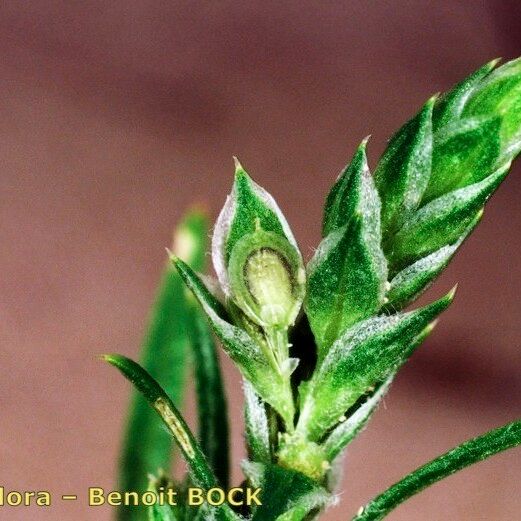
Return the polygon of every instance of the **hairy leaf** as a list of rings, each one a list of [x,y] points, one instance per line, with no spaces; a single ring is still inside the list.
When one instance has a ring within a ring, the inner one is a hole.
[[[329,460],[333,461],[341,452],[361,431],[365,426],[387,392],[394,376],[391,376],[382,384],[378,388],[371,396],[346,419],[335,428],[328,436],[324,443],[324,448]]]
[[[481,436],[466,442],[419,468],[398,482],[367,504],[352,521],[379,521],[400,504],[412,496],[438,481],[466,467],[483,460],[500,452],[517,446],[521,444],[521,421],[516,421]]]
[[[330,499],[329,493],[314,481],[300,473],[273,465],[266,465],[263,469],[261,487],[262,491],[260,496],[262,505],[257,508],[251,521],[303,521],[310,512],[318,508],[323,508]]]
[[[330,223],[325,227],[332,230],[323,240],[308,267],[308,282],[305,309],[318,346],[319,359],[323,358],[334,341],[349,327],[355,323],[366,318],[379,309],[383,302],[387,272],[386,262],[380,244],[381,240],[379,215],[380,211],[380,202],[367,166],[363,144],[355,156],[351,167],[345,171],[346,186],[336,190],[335,202],[330,202],[329,213],[325,220]],[[342,177],[338,183],[344,182]]]
[[[391,245],[387,245],[387,253],[393,275],[418,259],[436,251],[446,245],[456,242],[479,216],[484,204],[497,188],[506,176],[510,165],[505,165],[482,181],[454,191],[430,202],[409,219],[395,236]]]
[[[273,233],[283,238],[298,252],[298,247],[290,228],[285,218],[271,195],[250,178],[240,163],[236,159],[236,167],[234,187],[223,208],[216,223],[212,240],[212,257],[215,270],[222,288],[227,296],[231,296],[230,282],[227,268],[229,259],[233,248],[238,241],[246,235],[253,233],[259,228],[267,232]]]
[[[251,461],[267,464],[271,461],[270,435],[269,430],[268,418],[265,404],[257,394],[250,383],[245,380],[243,384],[245,400],[245,415],[246,437],[249,454]]]
[[[180,259],[173,257],[172,260],[186,284],[196,297],[206,314],[215,333],[223,345],[226,352],[235,363],[243,375],[254,387],[257,393],[267,402],[275,408],[287,424],[288,428],[292,428],[294,411],[292,392],[288,381],[283,374],[274,372],[260,346],[243,330],[227,322],[222,316],[225,312],[220,304],[212,295],[198,276]]]
[[[403,126],[391,140],[379,163],[375,172],[375,181],[382,203],[382,227],[388,233],[395,232],[419,205],[428,183],[431,172],[432,140],[432,114],[435,98],[431,98],[425,105],[418,115]]]
[[[490,174],[500,153],[500,142],[499,131],[501,124],[501,118],[495,115],[477,117],[464,119],[446,127],[436,135],[432,161],[432,171],[428,186],[423,198],[423,204],[443,195],[451,190],[481,181]]]
[[[409,357],[417,344],[412,342],[451,303],[454,293],[454,289],[448,295],[432,304],[409,313],[385,316],[369,319],[348,330],[345,335],[336,341],[306,387],[303,398],[303,404],[297,428],[297,433],[312,441],[317,441],[342,418],[346,411],[362,396],[369,392],[380,382],[392,375]]]

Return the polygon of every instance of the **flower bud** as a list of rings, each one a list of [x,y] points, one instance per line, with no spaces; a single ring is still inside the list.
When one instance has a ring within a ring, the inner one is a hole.
[[[274,233],[259,229],[242,237],[234,246],[231,252],[228,267],[232,297],[238,307],[254,322],[264,328],[287,328],[293,324],[299,312],[304,295],[305,283],[305,273],[300,255],[287,239]]]

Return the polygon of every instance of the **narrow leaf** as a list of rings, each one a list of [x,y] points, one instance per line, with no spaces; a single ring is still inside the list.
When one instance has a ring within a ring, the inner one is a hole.
[[[432,172],[426,192],[422,200],[422,205],[445,194],[451,190],[481,181],[490,174],[500,154],[500,138],[499,131],[501,124],[501,120],[497,115],[470,118],[464,119],[446,127],[436,135],[432,163]]]
[[[433,119],[433,130],[436,131],[455,120],[460,118],[465,108],[465,106],[471,94],[477,90],[483,80],[494,68],[499,61],[497,58],[483,66],[467,78],[457,85],[449,92],[437,101],[434,108]]]
[[[181,405],[185,377],[187,348],[191,340],[186,333],[188,325],[192,319],[190,307],[187,301],[183,282],[173,267],[169,263],[163,274],[142,348],[141,358],[143,367],[154,376],[177,405]],[[160,418],[152,411],[140,393],[133,392],[128,421],[120,458],[119,481],[119,490],[143,492],[147,489],[147,475],[157,473],[158,469],[170,469],[172,454],[172,438],[162,427]],[[208,226],[205,215],[197,211],[190,212],[176,230],[174,238],[174,250],[197,270],[203,269]],[[142,521],[147,517],[144,507],[122,506],[118,508],[118,518],[122,521]]]
[[[362,148],[355,157],[353,171],[349,174],[349,200],[342,202],[343,192],[338,190],[337,197],[341,202],[336,205],[331,205],[329,226],[332,230],[323,240],[308,267],[308,283],[305,304],[305,310],[319,349],[319,359],[323,358],[334,341],[349,327],[355,323],[366,318],[378,310],[383,302],[387,275],[387,266],[380,244],[380,203]],[[353,217],[349,219],[345,212],[353,212]],[[347,223],[337,227],[343,219],[348,219]]]
[[[220,304],[212,295],[198,276],[182,260],[172,256],[172,260],[188,288],[192,291],[204,310],[216,335],[222,343],[226,352],[235,363],[244,377],[251,382],[258,394],[267,402],[275,408],[285,421],[288,428],[292,429],[293,425],[294,408],[292,393],[288,379],[273,370],[261,348],[245,331],[227,322],[222,316],[225,312]]]
[[[271,461],[271,455],[270,438],[268,418],[266,410],[266,406],[257,394],[250,383],[245,380],[243,385],[245,401],[245,415],[246,437],[249,455],[250,460],[266,464]]]
[[[227,489],[229,478],[229,435],[226,400],[224,390],[215,343],[206,321],[201,315],[200,309],[196,309],[190,334],[192,339],[192,346],[194,354],[195,368],[195,374],[199,432],[199,440],[203,451],[216,475],[221,486]]]
[[[382,519],[390,512],[407,499],[440,480],[445,478],[466,467],[483,460],[500,452],[517,446],[521,444],[521,421],[516,421],[474,439],[468,441],[426,464],[402,479],[362,508],[360,512],[352,521],[378,521]]]
[[[360,432],[365,426],[382,399],[388,391],[393,378],[392,376],[382,383],[378,388],[356,411],[334,429],[324,442],[324,447],[329,461],[333,461],[341,452]]]
[[[494,70],[483,82],[479,89],[475,89],[466,104],[463,116],[490,115],[500,115],[502,120],[501,129],[501,146],[502,154],[506,160],[511,160],[518,151],[519,140],[521,139],[521,59],[518,58]]]
[[[360,205],[360,199],[361,191],[357,188],[364,173],[368,169],[366,153],[366,149],[368,137],[359,146],[352,160],[342,172],[336,181],[327,197],[324,210],[323,231],[324,238],[333,231],[346,225],[355,215],[357,207]]]
[[[476,219],[484,204],[501,183],[506,176],[510,165],[505,165],[482,181],[454,191],[431,202],[422,208],[406,222],[399,232],[395,235],[392,245],[387,247],[388,259],[390,263],[390,270],[393,275],[415,261],[432,253],[449,244],[456,242]]]
[[[300,473],[274,465],[266,465],[264,469],[261,487],[262,491],[260,496],[262,505],[258,507],[253,516],[251,521],[302,521],[313,509],[323,507],[330,499],[330,495],[314,481]]]
[[[180,449],[189,467],[192,478],[197,485],[207,489],[217,485],[217,481],[207,462],[201,449],[179,412],[169,397],[156,380],[151,377],[149,373],[135,362],[121,355],[113,354],[103,356],[105,361],[117,368],[136,388],[159,415]]]
[[[387,302],[383,309],[392,313],[402,309],[415,300],[431,285],[438,276],[446,267],[456,252],[481,219],[484,210],[481,210],[465,232],[456,243],[446,246],[410,265],[396,275],[389,283],[389,289],[387,293]]]
[[[148,521],[183,521],[182,513],[178,507],[167,504],[162,504],[160,502],[147,507],[148,517]],[[150,477],[148,490],[157,494],[162,493],[170,489],[174,490],[174,485],[167,478],[163,477],[158,478]]]
[[[431,98],[425,105],[418,115],[402,127],[391,140],[378,165],[375,172],[375,181],[382,203],[382,227],[388,233],[392,233],[397,230],[406,218],[417,209],[428,183],[431,170],[432,140],[432,114],[435,98]]]
[[[355,404],[360,397],[373,390],[375,385],[392,375],[409,357],[417,345],[413,340],[424,331],[435,318],[448,307],[453,298],[454,289],[448,295],[432,304],[409,313],[385,316],[369,319],[352,328],[336,341],[306,387],[301,399],[303,403],[296,432],[312,441],[319,441],[321,437],[339,422],[349,408]]]

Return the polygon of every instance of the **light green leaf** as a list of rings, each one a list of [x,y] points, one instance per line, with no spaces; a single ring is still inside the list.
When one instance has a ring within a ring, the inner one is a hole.
[[[417,116],[404,125],[391,140],[378,165],[375,172],[375,181],[382,203],[382,226],[386,233],[394,233],[401,225],[418,207],[428,183],[431,170],[432,140],[432,114],[435,98],[431,98],[425,105]]]
[[[521,421],[516,421],[474,439],[468,441],[426,464],[410,474],[381,494],[361,509],[358,515],[354,517],[352,521],[378,521],[384,518],[401,503],[424,489],[440,480],[445,478],[466,467],[483,460],[500,452],[521,445]]]
[[[387,275],[386,261],[380,246],[380,202],[370,174],[362,147],[355,156],[353,170],[347,169],[349,195],[345,193],[346,201],[342,189],[337,191],[338,204],[330,203],[329,224],[325,227],[332,230],[321,243],[308,267],[308,282],[305,306],[307,316],[318,346],[319,359],[323,358],[334,341],[348,328],[355,323],[366,318],[379,309],[383,302]],[[346,215],[346,211],[353,212],[351,219]],[[348,221],[340,227],[336,226],[342,223],[342,218]]]
[[[296,433],[310,441],[317,441],[341,420],[348,409],[352,406],[365,394],[372,391],[377,384],[392,375],[410,357],[417,344],[413,342],[451,302],[454,294],[454,289],[448,295],[432,304],[409,313],[373,318],[357,324],[336,341],[306,387],[301,398],[302,405]]]
[[[185,378],[187,349],[193,339],[187,335],[188,326],[194,318],[186,296],[183,282],[173,267],[169,263],[163,274],[144,341],[141,356],[142,364],[160,383],[177,405],[181,404]],[[142,396],[134,392],[129,412],[128,423],[120,456],[119,487],[122,491],[144,492],[147,488],[147,475],[157,473],[158,469],[170,468],[172,456],[172,438],[162,427],[160,419],[148,405]],[[197,270],[203,270],[208,226],[205,215],[196,210],[187,215],[175,232],[173,249]],[[144,507],[122,506],[118,508],[118,520],[123,521],[142,521],[147,517]]]

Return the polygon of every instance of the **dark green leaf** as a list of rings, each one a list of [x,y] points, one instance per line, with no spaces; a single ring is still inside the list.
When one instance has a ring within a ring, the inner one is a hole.
[[[407,266],[447,245],[457,241],[478,217],[482,207],[506,176],[510,165],[505,165],[482,181],[454,191],[431,202],[422,208],[408,220],[394,238],[392,246],[388,246],[387,254],[390,265],[390,272],[394,275]]]
[[[245,378],[252,383],[257,393],[267,402],[275,408],[285,421],[288,429],[293,429],[294,407],[292,393],[288,379],[282,374],[274,371],[260,345],[253,341],[251,337],[243,330],[231,324],[221,317],[225,312],[220,303],[216,300],[196,274],[182,260],[172,257],[173,261],[188,288],[192,291],[204,310],[216,335],[222,343],[226,352],[235,363]]]
[[[427,189],[422,200],[422,205],[453,190],[481,181],[490,174],[500,153],[500,138],[499,131],[501,124],[501,118],[495,115],[463,119],[446,127],[436,134],[434,145],[432,164],[432,172]]]
[[[104,355],[103,359],[118,369],[136,388],[159,415],[181,451],[189,467],[192,478],[198,486],[207,489],[217,485],[216,479],[199,445],[190,431],[184,420],[170,398],[158,383],[151,377],[149,373],[135,362],[121,355],[113,354]]]
[[[446,125],[460,118],[470,95],[480,86],[483,80],[497,64],[499,60],[495,59],[488,63],[457,85],[440,99],[435,104],[433,116],[433,131],[437,131]]]
[[[407,476],[374,499],[360,511],[353,521],[379,521],[400,504],[412,496],[438,481],[445,478],[466,467],[483,460],[500,452],[517,446],[521,444],[521,421],[516,421],[469,441],[468,441],[426,464]]]
[[[331,204],[330,208],[328,229],[332,230],[321,243],[317,251],[308,266],[308,283],[305,304],[305,310],[319,349],[319,359],[324,357],[331,345],[342,332],[355,323],[366,318],[379,309],[383,302],[387,275],[387,266],[380,244],[381,240],[379,215],[380,211],[380,202],[365,160],[365,154],[361,148],[355,157],[353,171],[347,174],[349,179],[345,201],[342,190],[337,191],[338,204]],[[337,227],[347,217],[346,212],[354,214],[345,225]]]
[[[227,408],[222,379],[215,343],[206,321],[202,316],[198,308],[194,313],[193,327],[189,330],[194,355],[197,404],[199,423],[199,439],[203,451],[216,475],[221,486],[227,489],[229,477],[229,440]]]
[[[514,154],[518,152],[518,147],[521,136],[521,59],[518,58],[496,69],[488,75],[479,88],[474,90],[467,102],[463,113],[463,117],[482,115],[497,115],[501,117],[501,150],[505,160],[511,160]]]
[[[182,400],[186,366],[186,350],[191,340],[187,334],[187,325],[192,321],[192,315],[181,278],[169,263],[165,270],[153,308],[150,321],[143,345],[141,358],[142,364],[159,382],[176,404],[180,405]],[[143,492],[147,489],[147,475],[156,473],[161,468],[165,469],[170,468],[172,453],[172,440],[170,435],[163,429],[159,418],[138,393],[133,393],[126,432],[120,458],[119,483],[120,490]],[[206,217],[199,212],[195,211],[190,213],[176,230],[173,249],[197,270],[203,269],[208,229]],[[122,521],[142,521],[147,517],[144,507],[122,506],[118,510],[118,518]]]
[[[373,318],[357,324],[336,341],[306,387],[301,398],[302,405],[296,434],[312,441],[317,441],[341,420],[348,409],[352,406],[365,394],[372,391],[375,385],[391,376],[409,357],[417,345],[414,341],[442,311],[446,309],[452,300],[454,289],[445,297],[423,308],[409,313]]]
[[[273,465],[263,466],[262,492],[260,497],[262,505],[258,507],[253,516],[252,521],[303,521],[308,514],[316,509],[323,508],[331,498],[325,489],[317,485],[314,481],[300,473]]]
[[[382,203],[382,226],[386,233],[393,233],[418,207],[428,183],[431,170],[432,140],[432,112],[435,100],[431,98],[416,117],[403,126],[391,140],[379,163],[375,172],[375,181]]]
[[[233,248],[241,238],[260,229],[264,231],[273,233],[287,240],[289,244],[299,254],[297,244],[286,220],[276,203],[270,194],[251,179],[236,159],[236,167],[234,187],[223,208],[216,223],[212,240],[212,257],[215,269],[222,288],[227,296],[231,296],[229,277],[227,271],[229,259]]]
[[[445,268],[461,245],[478,223],[482,217],[483,211],[480,211],[466,231],[459,239],[456,243],[444,247],[427,256],[407,267],[396,275],[390,282],[387,294],[387,302],[384,309],[392,313],[402,309],[415,300],[423,293]]]
[[[335,230],[345,226],[355,216],[357,207],[361,206],[360,200],[361,192],[359,188],[360,182],[364,174],[368,169],[366,153],[366,149],[368,137],[359,146],[350,164],[343,170],[333,186],[327,197],[324,210],[323,231],[323,236],[325,237]]]

